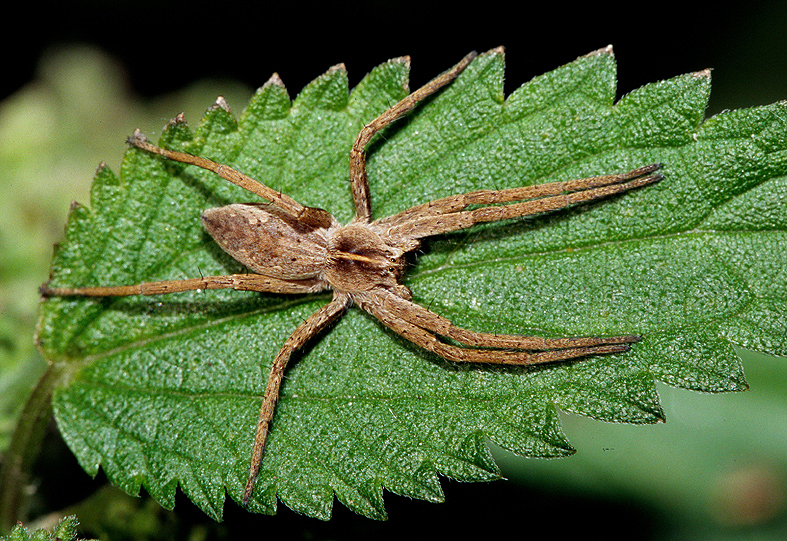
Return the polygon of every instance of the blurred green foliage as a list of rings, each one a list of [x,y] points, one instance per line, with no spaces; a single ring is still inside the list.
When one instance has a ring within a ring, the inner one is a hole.
[[[32,345],[39,297],[36,290],[48,277],[53,243],[61,241],[71,201],[87,202],[94,172],[102,160],[117,171],[125,149],[124,141],[137,127],[156,135],[168,120],[178,112],[197,120],[205,113],[207,96],[225,95],[230,104],[246,104],[252,90],[230,81],[209,81],[151,102],[142,102],[130,94],[124,83],[122,66],[100,51],[86,47],[75,47],[52,53],[41,60],[36,80],[0,104],[0,189],[5,196],[0,199],[0,450],[5,448],[19,408],[46,365]]]
[[[8,536],[0,537],[0,540],[7,541],[77,541],[78,535],[77,533],[78,521],[74,515],[63,518],[51,531],[42,528],[31,533],[21,525],[16,526]]]

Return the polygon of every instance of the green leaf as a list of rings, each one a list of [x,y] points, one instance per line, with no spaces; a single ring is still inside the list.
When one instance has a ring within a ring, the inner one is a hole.
[[[42,528],[31,533],[20,524],[14,527],[8,536],[1,536],[0,541],[76,541],[78,536],[77,529],[79,523],[76,516],[66,516],[50,531]]]
[[[439,197],[482,188],[502,188],[623,171],[661,161],[666,178],[659,184],[598,203],[538,217],[486,225],[428,240],[405,279],[418,302],[472,330],[552,336],[638,334],[644,337],[629,353],[526,369],[454,365],[412,346],[355,307],[290,362],[250,510],[273,514],[278,500],[297,512],[324,519],[330,518],[334,497],[359,514],[384,519],[383,489],[414,498],[441,502],[440,475],[470,482],[499,478],[485,440],[526,456],[557,457],[574,452],[560,428],[556,408],[612,422],[651,423],[664,420],[654,382],[715,393],[747,388],[733,344],[775,354],[787,354],[787,264],[785,252],[787,144],[785,103],[702,118],[711,86],[707,71],[644,86],[615,103],[615,63],[611,50],[605,48],[538,78],[503,97],[504,57],[499,49],[481,56],[456,80],[369,146],[369,173],[375,218]],[[142,486],[165,507],[173,507],[177,486],[209,515],[221,519],[225,494],[239,502],[247,475],[256,420],[270,362],[289,334],[330,296],[282,296],[224,291],[116,299],[50,299],[42,305],[38,338],[45,355],[64,374],[52,400],[60,431],[86,471],[95,476],[100,466],[114,484],[135,495]],[[345,69],[333,68],[305,88],[292,104],[277,77],[262,86],[237,121],[220,99],[193,132],[180,118],[167,125],[160,144],[227,163],[306,204],[327,209],[343,222],[353,215],[348,179],[348,151],[360,127],[407,93],[408,63],[400,59],[379,66],[349,94]],[[205,171],[172,163],[133,149],[127,152],[119,177],[104,167],[96,175],[89,207],[75,207],[52,263],[52,286],[118,285],[242,271],[199,227],[203,209],[255,198]]]

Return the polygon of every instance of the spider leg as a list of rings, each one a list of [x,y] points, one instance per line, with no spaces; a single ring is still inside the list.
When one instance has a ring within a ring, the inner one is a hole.
[[[513,335],[475,332],[456,326],[449,320],[419,305],[386,290],[381,290],[379,294],[384,298],[383,307],[393,315],[438,335],[447,337],[470,346],[493,348],[536,350],[548,350],[630,343],[639,341],[640,337],[631,335],[608,337],[588,337],[546,338],[533,336]]]
[[[246,506],[250,499],[258,476],[270,425],[278,398],[284,370],[293,352],[301,348],[305,343],[338,318],[350,303],[350,297],[345,293],[335,292],[332,301],[315,312],[296,328],[279,351],[274,359],[264,393],[260,410],[248,478],[244,491],[242,501]]]
[[[504,220],[557,210],[576,204],[588,202],[658,182],[664,177],[660,174],[649,175],[660,168],[658,163],[622,174],[502,190],[485,190],[441,199],[415,207],[393,216],[394,220],[386,218],[374,223],[387,228],[386,233],[391,236],[405,235],[416,239],[467,228],[478,223]],[[495,203],[512,203],[507,205],[489,206],[468,211],[462,210],[472,204],[491,204]]]
[[[168,159],[209,170],[224,179],[267,200],[292,216],[297,219],[315,226],[329,227],[332,222],[330,214],[322,209],[304,206],[285,194],[281,193],[230,167],[202,157],[158,147],[150,143],[147,139],[139,130],[135,130],[133,135],[127,139],[128,144],[149,152],[160,155]]]
[[[45,284],[41,286],[40,292],[44,297],[59,296],[99,297],[114,296],[155,295],[198,290],[219,289],[230,289],[244,291],[251,291],[288,294],[309,293],[321,291],[325,288],[319,280],[286,281],[257,274],[236,274],[224,276],[212,276],[201,278],[153,282],[146,282],[134,285],[107,287],[62,288],[57,287],[53,288]]]
[[[356,215],[354,222],[368,223],[371,216],[371,205],[366,168],[366,160],[365,147],[370,141],[374,135],[413,109],[417,103],[440,89],[455,79],[470,63],[477,55],[474,51],[466,56],[456,65],[451,69],[410,94],[377,117],[363,128],[358,135],[350,153],[350,175],[353,197],[356,208]]]
[[[432,333],[417,323],[396,314],[390,310],[372,294],[352,295],[359,306],[371,314],[396,333],[417,345],[451,361],[491,364],[518,365],[532,365],[582,357],[590,355],[616,353],[628,351],[630,347],[627,343],[574,347],[535,352],[502,350],[503,349],[477,349],[458,347],[441,341]]]
[[[593,177],[499,190],[480,190],[462,194],[458,194],[431,201],[412,207],[393,215],[378,219],[374,222],[381,225],[392,226],[410,219],[414,215],[421,217],[429,215],[437,215],[451,213],[463,210],[468,206],[472,204],[488,205],[513,202],[586,190],[593,188],[617,184],[635,179],[656,172],[662,164],[652,164],[623,173]]]

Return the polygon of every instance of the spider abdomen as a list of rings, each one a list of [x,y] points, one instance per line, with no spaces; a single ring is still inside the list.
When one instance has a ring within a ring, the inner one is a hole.
[[[262,275],[287,280],[301,280],[318,277],[325,265],[328,229],[303,223],[270,204],[234,204],[206,210],[201,218],[204,227],[224,251],[249,268]]]

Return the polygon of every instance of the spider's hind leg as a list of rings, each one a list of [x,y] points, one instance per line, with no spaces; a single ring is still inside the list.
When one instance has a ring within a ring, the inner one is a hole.
[[[446,319],[404,299],[397,299],[395,295],[379,291],[352,296],[359,306],[377,318],[384,324],[399,335],[421,347],[451,361],[491,364],[522,365],[534,365],[595,355],[618,353],[628,351],[631,343],[639,340],[638,336],[586,337],[551,339],[536,337],[473,332],[456,326]],[[468,348],[455,346],[439,340],[437,334],[474,347]]]

